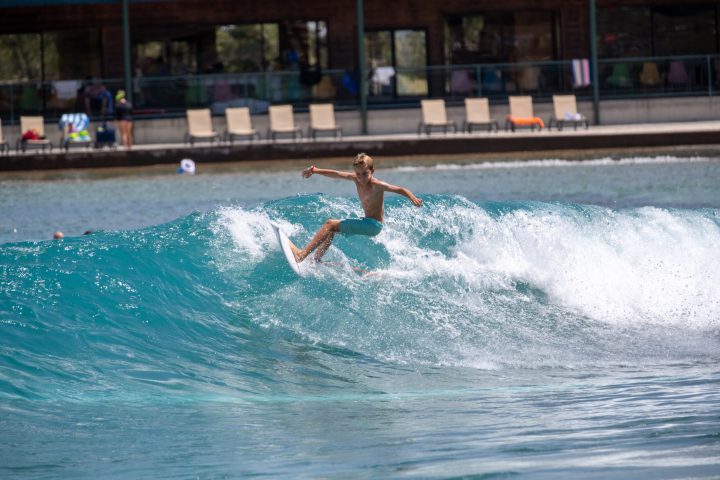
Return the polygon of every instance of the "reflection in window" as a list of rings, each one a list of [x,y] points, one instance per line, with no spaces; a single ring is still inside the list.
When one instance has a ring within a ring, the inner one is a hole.
[[[426,36],[424,31],[420,30],[399,30],[394,32],[395,42],[395,50],[396,66],[398,67],[397,78],[397,91],[398,95],[427,95],[428,91],[428,83],[425,69],[427,56],[426,51]]]
[[[102,72],[99,39],[97,30],[69,30],[71,31],[53,32],[43,34],[44,48],[44,67],[46,80],[60,80],[85,78],[89,76],[101,76]]]
[[[655,49],[654,54],[660,56],[696,54],[711,54],[717,52],[716,37],[715,12],[712,5],[677,5],[676,6],[654,7],[653,12],[653,34]]]
[[[556,14],[551,11],[519,11],[517,12],[499,12],[484,14],[452,15],[446,18],[445,27],[445,55],[450,64],[499,63],[521,61],[537,61],[552,60],[556,58]]]
[[[9,35],[0,35],[0,68],[0,80],[41,81],[42,66],[41,34],[11,34]]]
[[[201,40],[208,33],[204,32],[194,35],[182,35],[183,31],[177,31],[175,35],[162,35],[153,39],[154,35],[143,32],[135,42],[133,50],[135,62],[135,75],[153,77],[172,76],[182,76],[212,69],[215,61],[210,60],[207,65],[201,66],[198,59],[197,51]]]
[[[603,57],[625,57],[648,56],[652,55],[651,16],[649,7],[621,7],[609,9],[598,9],[597,20],[598,42],[598,56]]]
[[[224,65],[227,72],[256,72],[270,70],[296,70],[302,67],[317,68],[327,68],[328,62],[327,39],[327,24],[322,21],[285,21],[277,23],[236,25],[227,25],[216,28],[216,44],[218,60]]]
[[[279,37],[277,24],[253,24],[251,25],[227,25],[216,28],[216,46],[219,60],[225,65],[225,70],[229,72],[257,72],[276,68],[279,57]]]
[[[391,96],[394,92],[394,80],[395,70],[393,65],[392,46],[392,32],[388,31],[378,31],[365,33],[365,45],[366,69],[370,77],[369,86],[369,94],[376,96],[386,95]]]
[[[666,6],[602,8],[598,10],[598,53],[600,57],[610,58],[627,57],[711,54],[717,52],[717,32],[715,7],[711,5],[687,5],[679,4]]]
[[[428,92],[426,38],[426,32],[422,30],[397,30],[393,31],[382,31],[366,32],[365,37],[365,46],[366,66],[369,76],[369,93],[374,96],[425,96]]]

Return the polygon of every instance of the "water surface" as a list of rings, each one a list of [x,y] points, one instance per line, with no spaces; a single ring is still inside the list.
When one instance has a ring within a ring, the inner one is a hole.
[[[720,473],[720,269],[720,161],[706,157],[635,157],[621,160],[433,164],[378,166],[377,177],[412,188],[427,204],[418,210],[401,197],[387,197],[386,228],[377,238],[338,238],[325,265],[304,264],[302,279],[287,269],[268,222],[277,221],[298,243],[308,239],[325,218],[360,214],[351,183],[299,178],[299,168],[261,171],[207,169],[192,177],[148,169],[120,175],[64,174],[59,179],[6,176],[0,185],[0,297],[0,475],[4,478],[408,478],[717,478]],[[63,241],[46,240],[56,228],[68,234]]]

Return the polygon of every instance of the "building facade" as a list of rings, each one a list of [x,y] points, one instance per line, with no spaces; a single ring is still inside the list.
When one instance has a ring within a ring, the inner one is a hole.
[[[349,101],[357,96],[358,38],[355,0],[257,1],[235,0],[129,0],[131,71],[137,104],[149,106],[171,103],[202,104],[217,98],[251,97],[269,102],[315,97]],[[502,2],[479,0],[364,0],[364,48],[370,99],[413,99],[429,96],[558,91],[570,89],[570,60],[590,57],[590,16],[588,0],[506,0]],[[9,0],[0,7],[0,83],[17,85],[11,93],[0,93],[0,107],[34,93],[25,93],[23,84],[45,84],[35,101],[47,108],[54,96],[71,98],[78,83],[100,78],[119,87],[125,74],[121,0]],[[599,58],[606,62],[599,73],[603,88],[665,88],[671,73],[670,57],[707,56],[713,61],[687,60],[683,64],[688,81],[697,81],[701,89],[714,81],[715,57],[720,52],[719,21],[720,1],[686,0],[596,0],[596,45]],[[226,86],[213,83],[211,89],[184,82],[180,87],[161,79],[197,76],[227,76]],[[278,74],[243,82],[233,80],[238,75],[268,74]]]

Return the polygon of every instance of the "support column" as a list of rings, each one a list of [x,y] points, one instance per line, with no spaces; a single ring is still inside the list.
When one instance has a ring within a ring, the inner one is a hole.
[[[125,90],[128,101],[131,103],[133,102],[133,90],[132,81],[131,62],[130,39],[129,16],[129,0],[122,0],[123,34],[123,46],[124,68],[124,78]]]
[[[593,102],[594,124],[597,125],[600,123],[599,100],[599,77],[597,51],[597,28],[596,5],[595,0],[589,0],[590,32],[590,45],[591,57],[590,61],[592,81],[593,97]]]
[[[362,134],[366,136],[368,132],[367,123],[367,97],[366,80],[365,63],[364,40],[364,0],[356,0],[357,41],[358,47],[358,65],[359,85]]]

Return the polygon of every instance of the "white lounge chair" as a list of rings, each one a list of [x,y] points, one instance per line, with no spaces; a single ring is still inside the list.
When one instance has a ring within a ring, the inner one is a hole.
[[[463,125],[463,130],[467,130],[467,132],[471,134],[473,126],[483,126],[487,127],[488,131],[493,131],[497,132],[499,129],[498,122],[490,116],[489,103],[487,98],[466,98],[465,102],[466,118]]]
[[[52,151],[53,146],[49,139],[45,138],[44,125],[44,118],[41,116],[20,116],[20,132],[21,136],[17,142],[17,150],[25,152],[28,147],[37,148],[41,148],[44,152],[46,147],[49,147],[49,150]],[[23,140],[21,135],[31,130],[36,131],[40,138]]]
[[[309,128],[309,136],[315,139],[318,132],[333,132],[336,138],[342,137],[342,129],[335,122],[334,108],[333,104],[311,104],[309,107],[311,124]]]
[[[210,109],[191,109],[186,111],[188,129],[185,138],[185,142],[190,143],[191,147],[196,139],[212,141],[219,139],[219,134],[213,130],[211,114]]]
[[[293,109],[292,105],[274,105],[269,107],[269,111],[270,125],[268,133],[268,137],[275,141],[277,134],[292,134],[294,141],[298,135],[302,138],[302,132],[299,127],[295,127]]]
[[[545,125],[541,118],[534,116],[532,96],[509,96],[509,104],[510,112],[506,120],[505,127],[506,131],[511,129],[513,132],[519,127],[528,127],[534,130],[537,126],[541,131]]]
[[[256,136],[259,141],[261,135],[253,128],[249,108],[247,107],[239,107],[237,108],[228,108],[225,110],[226,120],[226,126],[225,141],[229,140],[232,144],[234,137],[248,137],[252,141]]]
[[[575,95],[553,95],[553,100],[554,116],[550,118],[548,125],[548,129],[551,129],[553,124],[555,124],[558,130],[562,130],[565,124],[573,124],[575,131],[578,125],[584,125],[587,130],[589,127],[588,119],[579,113],[578,114]]]
[[[433,128],[442,126],[444,133],[447,133],[448,127],[452,127],[455,133],[457,131],[457,127],[454,121],[448,121],[446,111],[444,99],[436,99],[432,100],[421,100],[422,120],[419,124],[418,129],[418,136],[424,131],[429,136]]]

